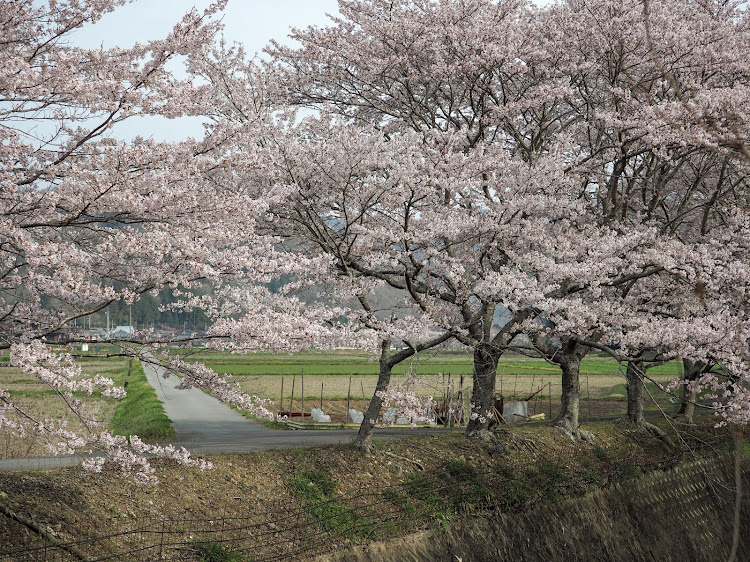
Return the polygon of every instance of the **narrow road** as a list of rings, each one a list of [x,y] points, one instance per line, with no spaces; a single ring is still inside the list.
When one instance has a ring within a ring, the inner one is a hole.
[[[163,378],[164,368],[143,360],[142,365],[148,381],[154,387],[167,415],[172,421],[178,438],[172,444],[184,447],[194,454],[210,454],[258,451],[275,449],[298,448],[350,443],[356,437],[357,429],[327,430],[305,430],[289,431],[269,429],[244,417],[217,399],[198,389],[180,390],[173,388],[179,383],[175,377]],[[75,466],[83,459],[83,455],[62,455],[56,456],[13,459],[0,459],[0,471],[25,470],[38,470],[51,468]],[[377,429],[374,436],[379,439],[391,439],[409,436],[421,436],[448,431],[462,431],[462,429],[426,428],[401,428],[397,429]]]
[[[182,446],[194,453],[216,453],[243,452],[349,443],[356,435],[356,429],[334,430],[309,430],[287,431],[269,429],[244,417],[217,399],[198,389],[178,390],[174,388],[178,381],[173,377],[163,379],[163,368],[143,361],[143,367],[149,382],[156,390],[158,396],[163,403],[167,415],[172,421],[177,434],[175,445]],[[446,431],[442,429],[405,429],[377,429],[377,438],[392,438]]]
[[[164,407],[165,413],[172,421],[178,437],[173,444],[183,446],[193,452],[225,452],[247,450],[242,447],[270,432],[276,433],[244,417],[217,399],[196,388],[181,390],[174,388],[179,382],[175,376],[163,378],[164,368],[142,360],[143,368],[148,381],[155,390]]]

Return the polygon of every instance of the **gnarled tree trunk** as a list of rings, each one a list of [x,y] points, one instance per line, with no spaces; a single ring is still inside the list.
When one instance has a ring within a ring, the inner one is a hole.
[[[364,414],[364,418],[360,426],[356,440],[356,446],[367,453],[371,452],[372,446],[371,439],[374,427],[382,407],[383,401],[380,395],[388,390],[393,367],[417,353],[441,344],[450,339],[451,334],[447,332],[430,340],[414,345],[409,345],[408,347],[392,353],[391,348],[391,338],[381,340],[381,352],[379,362],[379,373],[375,391],[368,406],[367,410]]]
[[[554,425],[562,428],[568,432],[575,433],[579,430],[580,398],[580,383],[579,378],[581,357],[576,353],[572,353],[561,356],[559,364],[562,371],[561,411],[554,421]]]
[[[665,443],[669,448],[674,448],[674,445],[666,433],[655,425],[646,422],[644,414],[645,363],[641,357],[628,362],[626,372],[626,379],[628,398],[627,420],[631,422],[636,428],[643,430],[655,436]]]
[[[574,338],[564,339],[560,347],[553,345],[541,335],[536,335],[533,339],[535,347],[550,361],[560,366],[562,374],[561,408],[559,414],[554,420],[553,425],[562,429],[572,436],[582,438],[590,441],[594,438],[588,433],[581,431],[579,426],[580,406],[580,363],[591,348],[579,344]]]
[[[483,430],[487,430],[495,418],[494,412],[495,396],[495,385],[498,362],[502,352],[491,344],[485,344],[476,345],[474,349],[472,404],[471,413],[466,432],[466,436],[472,436]]]
[[[636,426],[644,426],[645,422],[644,413],[644,398],[643,394],[644,384],[644,363],[642,359],[628,361],[626,372],[626,382],[628,399],[627,402],[627,419]]]
[[[390,344],[390,338],[381,342],[381,353],[379,361],[379,372],[375,390],[365,413],[358,432],[356,440],[356,446],[360,449],[366,452],[371,452],[372,446],[372,435],[374,427],[382,406],[383,401],[380,394],[386,392],[389,386],[392,372],[392,362],[389,356]]]
[[[690,390],[687,383],[695,381],[707,365],[699,361],[695,363],[688,359],[683,359],[683,378],[686,384],[682,388],[680,406],[676,416],[689,423],[693,423],[695,404],[698,395],[697,391]]]

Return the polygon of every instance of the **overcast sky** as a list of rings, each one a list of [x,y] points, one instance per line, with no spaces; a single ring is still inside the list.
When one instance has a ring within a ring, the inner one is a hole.
[[[326,14],[338,15],[338,0],[230,0],[222,18],[225,28],[224,35],[230,42],[235,41],[243,43],[249,56],[260,53],[272,38],[282,43],[289,42],[288,35],[291,28],[305,28],[311,25],[327,25],[330,21]],[[126,48],[137,42],[143,42],[165,36],[184,14],[193,7],[203,11],[212,0],[135,0],[131,4],[118,8],[97,23],[76,32],[72,39],[80,46],[89,48],[121,46]],[[128,120],[115,130],[116,137],[129,138],[139,135],[160,140],[177,140],[191,136],[198,137],[202,135],[202,128],[199,121],[186,119],[172,120],[154,118],[146,120]],[[537,4],[548,4],[551,0],[537,0]]]
[[[245,43],[248,53],[260,52],[270,39],[284,40],[292,27],[306,27],[310,25],[324,25],[329,22],[326,13],[338,14],[338,0],[229,0],[223,19],[227,40]],[[136,0],[130,4],[119,8],[103,17],[101,21],[76,33],[76,42],[82,46],[93,47],[129,46],[137,41],[141,42],[163,36],[179,21],[182,15],[194,7],[201,11],[211,4],[211,0]]]
[[[224,34],[228,41],[235,41],[243,43],[249,56],[261,52],[271,39],[287,43],[290,29],[295,27],[304,28],[311,25],[326,25],[330,21],[325,14],[338,14],[338,0],[230,0],[222,18],[225,27]],[[77,45],[90,48],[119,46],[124,47],[165,36],[187,11],[194,7],[203,11],[212,0],[136,0],[130,4],[122,7],[106,15],[96,24],[77,31],[72,38]],[[138,120],[133,119],[121,124],[115,132],[118,137],[130,138],[139,135],[157,140],[177,140],[190,136],[202,136],[202,128],[199,121],[183,119],[175,120],[160,119]]]

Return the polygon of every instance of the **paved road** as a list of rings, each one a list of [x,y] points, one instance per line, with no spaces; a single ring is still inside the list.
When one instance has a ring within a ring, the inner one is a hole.
[[[143,361],[143,367],[149,382],[155,389],[164,406],[166,414],[172,421],[177,434],[175,445],[182,446],[195,454],[202,454],[259,451],[274,449],[307,447],[349,443],[356,437],[356,429],[336,430],[307,430],[289,431],[269,429],[244,417],[215,398],[198,389],[178,390],[174,388],[179,382],[174,376],[164,379],[162,367]],[[66,455],[62,456],[0,460],[0,471],[15,470],[32,470],[75,465],[81,461],[81,455]],[[400,428],[396,429],[377,429],[375,434],[378,439],[389,439],[450,431],[462,431],[455,429]]]
[[[176,377],[163,378],[164,368],[146,361],[142,363],[148,382],[152,385],[163,404],[167,416],[172,420],[177,436],[175,443],[195,452],[225,452],[247,450],[244,447],[269,433],[276,433],[244,417],[215,398],[196,388],[180,390],[174,388],[179,382]]]
[[[307,430],[289,431],[269,429],[244,417],[217,399],[198,389],[178,390],[173,387],[178,383],[175,377],[163,378],[163,368],[144,361],[143,365],[148,381],[155,389],[177,433],[176,445],[183,446],[194,453],[214,453],[255,451],[349,443],[356,435],[356,429],[336,430]],[[377,438],[392,438],[410,435],[423,435],[444,429],[402,429],[377,430]]]

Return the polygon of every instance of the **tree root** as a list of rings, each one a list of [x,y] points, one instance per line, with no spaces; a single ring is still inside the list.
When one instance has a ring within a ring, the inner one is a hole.
[[[574,442],[582,441],[591,445],[596,445],[593,433],[583,429],[579,426],[576,428],[572,428],[569,424],[562,422],[564,423],[557,423],[553,424],[554,428],[559,430],[566,434]]]
[[[496,433],[496,439],[500,439],[501,437],[507,441],[510,441],[513,447],[519,450],[523,450],[529,453],[536,453],[540,446],[540,439],[521,437],[512,431],[505,429],[499,429]]]
[[[666,433],[658,427],[654,425],[647,422],[643,422],[643,427],[646,431],[660,440],[667,445],[670,449],[674,449],[675,445]]]
[[[370,440],[362,440],[355,438],[352,441],[352,445],[361,452],[366,455],[372,455],[374,452],[374,448]]]
[[[413,465],[419,469],[420,471],[424,471],[425,469],[423,465],[417,461],[409,458],[405,457],[386,451],[380,451],[380,454],[398,459],[404,461]]]
[[[504,457],[508,455],[508,451],[506,447],[502,442],[499,433],[510,433],[505,430],[497,431],[491,431],[487,429],[482,429],[484,430],[475,431],[467,435],[468,438],[479,442],[487,451],[490,456],[497,455]]]
[[[673,450],[677,448],[675,444],[663,430],[656,426],[645,421],[635,422],[626,417],[624,418],[620,418],[619,422],[627,424],[633,429],[651,436],[655,437],[664,443],[668,448]]]
[[[8,507],[0,503],[0,513],[13,520],[23,525],[53,545],[67,552],[77,559],[83,562],[88,562],[90,559],[73,545],[69,544],[57,533],[51,527],[39,524],[32,519],[21,514],[14,512]]]

